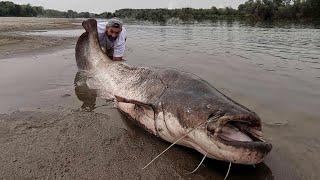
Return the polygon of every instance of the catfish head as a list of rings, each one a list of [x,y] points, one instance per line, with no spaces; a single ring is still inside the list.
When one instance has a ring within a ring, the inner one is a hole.
[[[178,143],[195,149],[207,156],[216,159],[239,164],[255,164],[260,163],[271,150],[273,146],[264,140],[262,133],[262,125],[261,120],[257,114],[246,107],[236,102],[219,91],[208,83],[197,76],[179,72],[172,70],[162,71],[162,81],[168,83],[168,88],[161,97],[158,102],[157,111],[160,112],[156,120],[156,130],[161,137],[171,142],[186,134],[189,134]]]

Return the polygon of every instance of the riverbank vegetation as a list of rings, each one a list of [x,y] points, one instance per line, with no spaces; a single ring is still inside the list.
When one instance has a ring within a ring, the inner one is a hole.
[[[118,10],[113,13],[109,12],[98,14],[87,12],[77,12],[69,9],[67,12],[49,9],[44,9],[42,6],[20,5],[7,1],[0,2],[0,16],[38,17],[74,18],[106,18],[117,17],[125,19],[144,20],[155,22],[167,22],[174,19],[185,22],[202,21],[212,21],[220,19],[247,19],[257,21],[304,21],[311,22],[320,20],[320,0],[249,0],[242,4],[239,5],[238,9],[234,9],[230,7],[220,8],[212,7],[208,9],[195,9],[191,8],[171,9],[122,9]]]
[[[1,1],[0,4],[0,17],[37,17],[68,18],[92,18],[90,17],[99,18],[108,18],[113,17],[113,13],[107,12],[99,14],[92,13],[88,12],[81,12],[79,13],[75,11],[71,10],[65,11],[67,12],[50,9],[44,9],[43,7],[39,6],[31,6],[30,4],[22,5],[14,4],[13,2],[7,1]]]

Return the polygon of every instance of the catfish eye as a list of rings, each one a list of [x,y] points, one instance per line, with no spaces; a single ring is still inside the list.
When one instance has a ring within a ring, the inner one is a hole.
[[[135,104],[134,109],[136,111],[142,108],[140,107],[142,106],[136,105],[138,104]]]

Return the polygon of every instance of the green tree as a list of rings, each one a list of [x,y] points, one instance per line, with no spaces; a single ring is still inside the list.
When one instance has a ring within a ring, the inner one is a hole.
[[[77,18],[78,17],[78,13],[72,10],[68,10],[67,13],[67,18]]]

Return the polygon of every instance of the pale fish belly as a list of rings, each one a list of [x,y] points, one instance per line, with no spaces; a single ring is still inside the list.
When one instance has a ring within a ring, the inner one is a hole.
[[[177,138],[179,138],[186,133],[185,129],[181,126],[177,118],[170,113],[165,113],[162,111],[157,115],[155,125],[159,136],[169,142],[173,142],[177,140]]]

